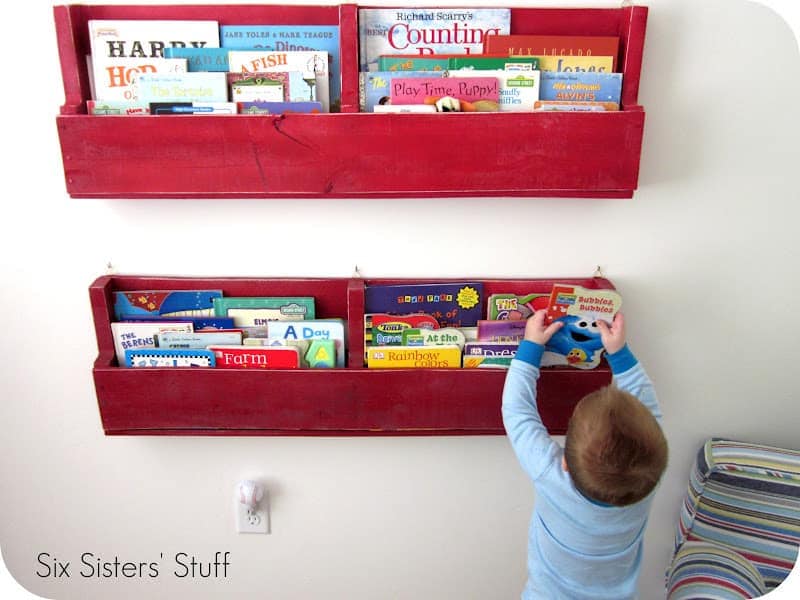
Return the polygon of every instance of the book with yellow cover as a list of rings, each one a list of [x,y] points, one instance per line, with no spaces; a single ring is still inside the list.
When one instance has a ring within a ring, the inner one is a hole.
[[[451,346],[380,346],[367,348],[367,368],[461,368],[461,348],[455,344]]]

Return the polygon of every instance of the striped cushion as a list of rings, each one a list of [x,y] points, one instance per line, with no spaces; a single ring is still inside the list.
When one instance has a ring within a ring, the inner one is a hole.
[[[717,543],[736,551],[752,562],[761,574],[768,589],[772,589],[784,580],[794,565],[800,545],[800,452],[761,445],[711,438],[701,449],[691,473],[687,496],[683,505],[676,534],[676,552],[685,542],[699,540]]]
[[[736,552],[719,545],[705,542],[686,542],[674,556],[667,583],[667,600],[737,600],[757,598],[766,593],[766,587],[761,575],[751,562]]]

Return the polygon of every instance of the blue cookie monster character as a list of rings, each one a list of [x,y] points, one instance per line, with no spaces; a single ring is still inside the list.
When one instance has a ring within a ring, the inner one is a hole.
[[[564,356],[568,364],[575,366],[583,366],[593,361],[596,353],[603,348],[599,330],[596,319],[582,316],[568,316],[558,319],[565,324],[552,336],[546,347],[548,351]]]

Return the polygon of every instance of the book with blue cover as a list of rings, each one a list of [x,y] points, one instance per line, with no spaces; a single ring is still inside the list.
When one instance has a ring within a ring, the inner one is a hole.
[[[329,53],[330,61],[329,71],[330,77],[330,103],[332,111],[339,112],[341,103],[341,74],[339,32],[339,27],[332,25],[220,25],[221,47],[231,50],[263,49],[273,51],[321,51]]]
[[[442,282],[436,283],[382,285],[366,285],[365,290],[365,314],[382,313],[396,314],[425,313],[435,318],[441,327],[465,327],[476,326],[481,316],[484,299],[482,282]]]
[[[125,366],[129,368],[181,367],[215,367],[215,357],[213,352],[205,349],[176,349],[149,348],[145,349],[125,349]]]
[[[131,291],[113,291],[114,303],[114,312],[116,320],[122,320],[123,315],[128,317],[143,316],[174,316],[178,317],[193,316],[214,316],[213,299],[223,297],[222,290],[135,290]]]
[[[594,102],[609,102],[620,103],[622,79],[622,73],[578,72],[555,72],[541,71],[540,100],[551,101]]]
[[[238,102],[238,113],[248,115],[280,115],[286,113],[323,113],[323,108],[321,102]]]
[[[227,48],[195,47],[168,47],[163,50],[164,58],[186,59],[187,70],[190,72],[205,71],[210,72],[227,72],[229,68]]]
[[[226,317],[196,316],[171,317],[144,315],[134,315],[122,314],[118,320],[119,322],[146,323],[160,322],[164,323],[175,322],[187,322],[192,324],[194,331],[207,330],[225,330],[234,328],[234,319]]]

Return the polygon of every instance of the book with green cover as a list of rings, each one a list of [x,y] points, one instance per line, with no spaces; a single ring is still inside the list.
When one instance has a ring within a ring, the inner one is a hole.
[[[213,303],[215,316],[232,317],[236,327],[265,325],[271,321],[298,321],[315,318],[315,306],[313,297],[226,297],[222,298],[215,298]]]
[[[448,68],[451,70],[466,69],[487,70],[539,70],[539,58],[532,56],[508,57],[510,56],[494,56],[466,55],[457,57],[450,57]]]

